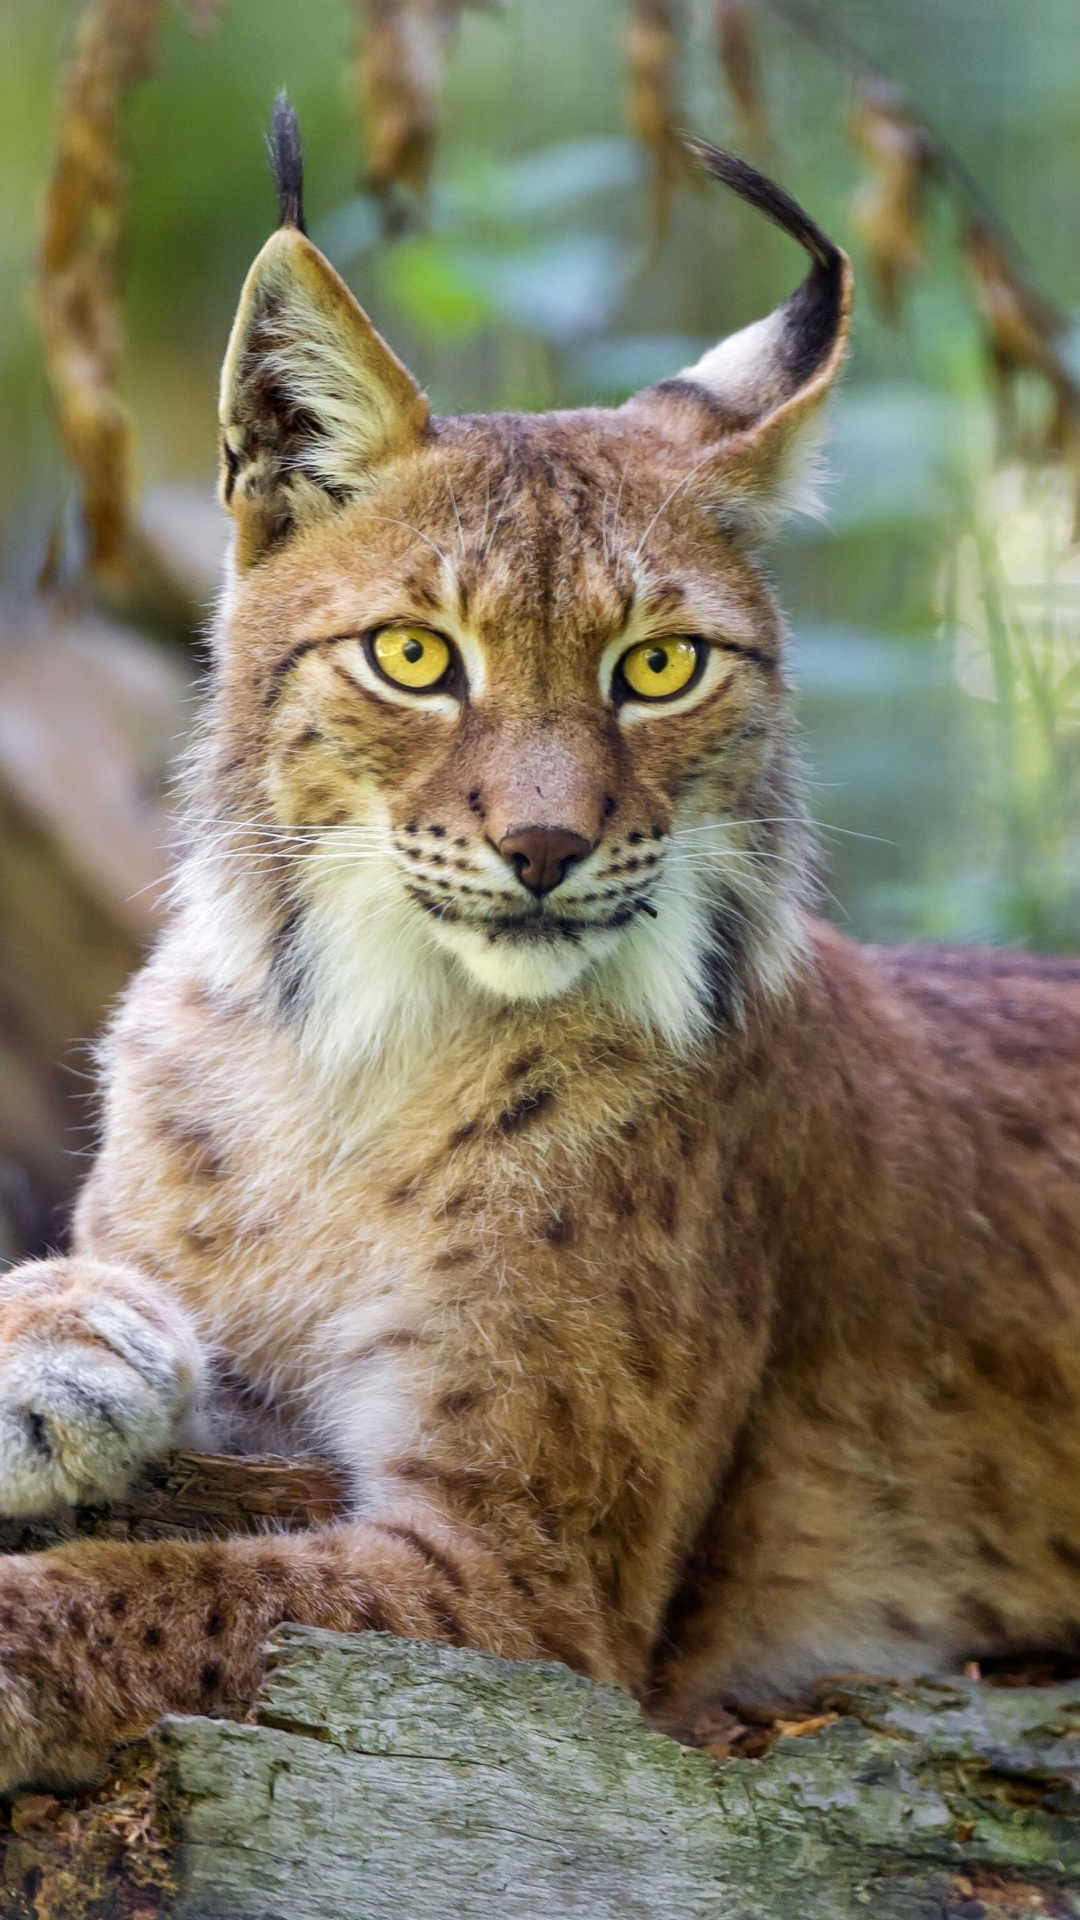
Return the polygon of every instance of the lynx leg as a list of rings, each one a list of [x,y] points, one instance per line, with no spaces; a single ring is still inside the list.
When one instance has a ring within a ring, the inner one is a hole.
[[[156,1286],[129,1270],[80,1257],[27,1264],[0,1276],[0,1514],[43,1514],[63,1504],[117,1496],[140,1466],[186,1437],[203,1382],[203,1362],[194,1330],[184,1310]]]
[[[27,1782],[66,1786],[93,1776],[119,1734],[148,1728],[166,1711],[211,1711],[221,1699],[250,1699],[260,1680],[267,1634],[284,1619],[346,1631],[371,1629],[483,1648],[514,1658],[564,1656],[582,1670],[612,1678],[588,1604],[543,1594],[469,1532],[405,1510],[315,1534],[145,1545],[95,1542],[0,1561],[0,1793]]]

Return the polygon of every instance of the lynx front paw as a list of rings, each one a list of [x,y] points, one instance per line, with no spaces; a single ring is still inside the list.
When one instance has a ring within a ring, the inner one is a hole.
[[[139,1282],[108,1268],[93,1269],[91,1263],[56,1261],[21,1269],[0,1279],[0,1514],[39,1515],[66,1504],[89,1503],[119,1495],[140,1465],[166,1452],[179,1438],[199,1385],[199,1356],[185,1315],[158,1295],[140,1297]]]

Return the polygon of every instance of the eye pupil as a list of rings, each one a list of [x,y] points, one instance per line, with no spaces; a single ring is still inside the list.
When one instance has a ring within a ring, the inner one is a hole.
[[[624,689],[624,698],[628,694],[653,703],[672,698],[688,688],[703,660],[703,645],[692,635],[672,635],[644,641],[630,647],[620,663],[620,677],[614,684]]]
[[[411,663],[415,663],[422,659],[425,649],[422,641],[414,637],[407,640],[404,644],[402,650],[405,659]]]

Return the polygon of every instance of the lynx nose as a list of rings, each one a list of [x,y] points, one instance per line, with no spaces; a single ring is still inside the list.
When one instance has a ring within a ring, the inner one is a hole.
[[[499,841],[499,851],[515,869],[521,882],[540,898],[560,884],[570,866],[591,852],[593,844],[578,833],[558,827],[538,826],[524,826],[513,830]]]

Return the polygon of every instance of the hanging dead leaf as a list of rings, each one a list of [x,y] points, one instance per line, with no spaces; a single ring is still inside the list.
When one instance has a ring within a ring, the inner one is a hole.
[[[446,66],[467,7],[501,13],[501,0],[354,0],[361,34],[355,72],[356,95],[367,147],[367,186],[384,197],[401,187],[419,198],[430,184],[440,126]]]
[[[57,160],[48,186],[35,292],[46,363],[64,448],[80,478],[89,571],[105,582],[122,586],[128,541],[134,525],[134,427],[116,391],[122,346],[118,259],[125,214],[126,182],[120,154],[120,111],[126,90],[151,70],[164,14],[164,0],[89,0],[77,23],[73,49],[62,80]]]
[[[409,0],[359,0],[362,34],[357,70],[359,104],[367,149],[367,185],[381,195],[400,185],[419,195],[428,187],[434,158],[444,61],[452,29],[433,7],[411,4]]]
[[[681,126],[679,71],[681,50],[681,10],[678,0],[631,0],[626,42],[628,77],[627,117],[631,131],[649,151],[652,167],[653,232],[658,243],[666,237],[673,195],[678,182],[689,170]]]
[[[1064,461],[1080,478],[1080,387],[1062,357],[1061,344],[1068,327],[1064,317],[1024,280],[1005,243],[987,219],[978,216],[968,223],[962,246],[984,332],[1003,450],[1037,453]],[[1036,444],[1023,445],[1016,385],[1022,375],[1037,375],[1049,390],[1050,406]],[[1080,503],[1078,499],[1077,526],[1080,537]]]
[[[768,145],[769,133],[762,78],[756,19],[749,0],[714,0],[714,16],[717,50],[721,69],[732,98],[740,133],[749,144],[760,148]]]
[[[849,126],[850,139],[869,164],[871,177],[857,193],[853,210],[855,222],[868,251],[873,290],[884,313],[891,319],[898,318],[903,290],[923,262],[927,187],[936,165],[933,139],[908,110],[898,89],[879,78],[861,80]]]
[[[88,0],[76,24],[72,50],[61,77],[57,155],[47,189],[33,297],[63,448],[78,477],[84,540],[81,570],[108,601],[171,632],[191,633],[200,624],[205,608],[195,604],[185,583],[173,576],[139,526],[135,475],[136,427],[117,390],[123,343],[120,289],[120,252],[126,218],[127,184],[121,153],[121,115],[126,92],[151,71],[165,14],[165,0]],[[66,563],[63,521],[59,515],[49,541],[40,584],[49,589],[64,581]]]

